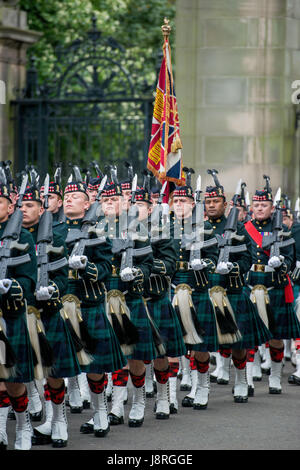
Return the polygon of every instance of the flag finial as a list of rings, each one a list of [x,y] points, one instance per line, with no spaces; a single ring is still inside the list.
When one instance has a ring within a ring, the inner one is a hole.
[[[164,23],[161,28],[162,30],[163,35],[165,40],[168,39],[169,36],[171,31],[171,26],[169,25],[169,21],[165,16],[164,21]]]

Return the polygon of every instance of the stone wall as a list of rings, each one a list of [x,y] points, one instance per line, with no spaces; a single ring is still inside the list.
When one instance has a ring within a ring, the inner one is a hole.
[[[22,89],[25,85],[26,69],[26,54],[28,47],[35,43],[40,38],[40,33],[29,30],[27,26],[27,16],[25,12],[19,10],[17,6],[17,2],[0,2],[0,77],[1,83],[5,88],[5,104],[0,103],[0,161],[9,160],[14,161],[14,126],[12,121],[10,101],[16,98],[17,91]]]
[[[176,92],[183,145],[184,164],[192,167],[203,175],[204,184],[209,184],[213,181],[206,173],[207,168],[219,169],[220,179],[229,193],[234,190],[237,181],[241,176],[247,184],[250,193],[264,186],[263,174],[269,174],[274,192],[279,184],[294,200],[300,193],[300,157],[295,130],[295,117],[296,107],[290,99],[294,91],[291,86],[294,80],[300,80],[300,2],[296,0],[177,0],[176,25]]]

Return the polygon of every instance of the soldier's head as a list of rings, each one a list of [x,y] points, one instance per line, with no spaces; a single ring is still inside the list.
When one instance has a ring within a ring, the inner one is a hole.
[[[136,192],[135,197],[136,201],[136,205],[138,209],[138,220],[141,221],[148,219],[149,216],[151,212],[152,206],[151,197],[148,191],[149,190],[147,190],[143,188],[139,188]]]
[[[112,183],[106,185],[102,193],[101,200],[101,205],[103,213],[107,217],[113,217],[118,216],[122,213],[123,207],[123,199],[121,187],[119,184]]]
[[[62,206],[63,204],[62,195],[62,191],[60,187],[57,183],[53,182],[49,182],[48,206],[49,204],[48,210],[54,214],[57,213]],[[44,189],[43,185],[40,189],[40,197],[43,204],[44,202]]]
[[[205,211],[208,217],[214,219],[218,218],[224,215],[227,207],[227,204],[223,186],[207,186],[206,188],[205,197],[204,202],[205,200]]]
[[[9,189],[6,185],[2,184],[0,184],[0,222],[3,222],[7,220],[13,209],[13,206],[10,194]]]
[[[90,179],[88,184],[87,191],[90,201],[91,205],[92,204],[95,202],[98,191],[101,181],[100,177],[96,177]]]
[[[69,182],[65,188],[63,205],[65,214],[67,218],[72,219],[79,219],[84,217],[85,213],[90,207],[90,202],[85,183],[79,182]]]
[[[123,209],[124,211],[128,211],[131,203],[132,190],[131,189],[131,180],[129,179],[127,179],[123,181],[122,180],[121,185],[123,200]]]
[[[272,195],[268,190],[264,190],[262,191],[256,191],[252,199],[252,209],[254,218],[259,221],[263,221],[269,219],[274,211]]]
[[[23,197],[21,209],[23,213],[23,223],[22,225],[26,228],[31,227],[39,222],[39,219],[42,214],[44,210],[38,189],[32,186],[28,185],[26,189]]]

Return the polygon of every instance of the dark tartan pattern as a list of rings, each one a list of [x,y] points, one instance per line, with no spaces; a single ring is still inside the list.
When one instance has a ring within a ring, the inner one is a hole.
[[[106,315],[104,304],[100,303],[99,305],[86,308],[82,307],[81,310],[82,317],[91,336],[95,338],[99,339],[96,350],[93,354],[94,359],[92,363],[86,366],[81,366],[82,371],[88,373],[96,373],[101,374],[105,372],[113,372],[120,369],[126,365],[126,361],[122,353],[119,343]]]
[[[183,340],[181,328],[174,309],[167,295],[166,295],[158,299],[151,299],[147,300],[148,309],[151,316],[160,333],[166,348],[166,355],[169,357],[178,357],[186,354],[186,347]]]
[[[277,339],[292,339],[300,337],[300,324],[297,318],[293,303],[286,303],[285,298],[284,289],[272,288],[268,292],[270,300],[270,304],[273,312],[276,326],[275,332],[273,333],[272,338]],[[264,273],[257,272],[252,274],[251,279],[252,286],[259,284],[264,284]],[[246,291],[250,297],[251,290],[247,286]]]
[[[132,296],[134,295],[125,294],[125,298],[126,304],[130,312],[130,319],[137,328],[139,333],[139,341],[135,344],[134,349],[132,354],[127,356],[127,359],[143,360],[151,360],[156,359],[157,355],[154,343],[150,323],[145,308],[143,299],[141,295]],[[123,292],[127,291],[128,283],[124,283],[120,278],[111,276],[105,283],[108,292],[114,288]]]
[[[203,337],[204,342],[196,345],[187,345],[187,349],[191,350],[203,352],[207,351],[214,352],[218,350],[218,341],[215,317],[212,304],[209,298],[208,289],[204,290],[194,290],[192,293],[192,298],[196,313],[201,326],[205,330],[205,334]],[[193,289],[195,286],[191,284],[191,272],[177,271],[172,280],[172,284],[177,285],[181,283],[189,284]],[[172,298],[175,292],[172,286]]]
[[[252,303],[244,287],[242,287],[240,283],[236,283],[227,276],[226,276],[215,273],[210,275],[210,285],[213,286],[219,285],[226,289],[227,296],[234,312],[237,325],[242,336],[241,341],[231,344],[225,344],[221,346],[235,349],[248,349],[263,344],[271,338],[271,334],[259,316],[256,306]]]
[[[269,340],[272,336],[260,317],[255,306],[247,295],[244,290],[238,294],[228,293],[228,298],[234,312],[237,325],[242,336],[242,340],[231,345],[221,345],[224,347],[232,347],[232,349],[249,349],[262,344]]]
[[[32,350],[27,325],[25,313],[25,306],[22,314],[14,315],[4,314],[3,318],[4,318],[6,325],[6,335],[10,343],[17,358],[16,372],[16,376],[8,379],[5,381],[20,383],[29,382],[34,379],[34,372]]]
[[[50,315],[43,313],[41,315],[41,319],[45,329],[45,333],[53,351],[55,360],[51,373],[51,377],[56,378],[73,377],[81,373],[80,365],[77,359],[76,351],[68,330],[63,319],[60,314],[60,310]]]

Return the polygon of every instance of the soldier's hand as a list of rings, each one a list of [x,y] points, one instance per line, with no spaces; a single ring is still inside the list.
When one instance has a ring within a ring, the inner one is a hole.
[[[126,268],[124,268],[120,273],[121,280],[124,282],[128,282],[133,280],[135,277],[133,269],[132,269],[128,267]]]
[[[83,255],[84,256],[80,256],[74,255],[70,257],[68,261],[69,265],[70,268],[73,269],[77,270],[80,269],[85,269],[87,262],[87,257]]]
[[[223,275],[227,274],[231,271],[233,267],[233,263],[229,262],[222,262],[218,263],[215,273],[223,274]]]
[[[295,281],[299,279],[300,275],[300,261],[297,261],[296,264],[296,266],[291,276],[292,280]]]
[[[196,271],[201,270],[207,267],[207,265],[205,261],[201,259],[193,259],[190,264],[191,269]]]
[[[49,300],[52,296],[55,290],[54,286],[46,286],[44,287],[40,287],[35,293],[37,301],[44,301]]]
[[[274,269],[278,268],[282,265],[284,258],[284,257],[280,255],[279,257],[275,256],[272,256],[268,261],[268,266],[274,268]]]
[[[0,281],[0,294],[7,294],[7,293],[11,287],[12,283],[12,280],[10,279],[3,279],[1,280]]]

